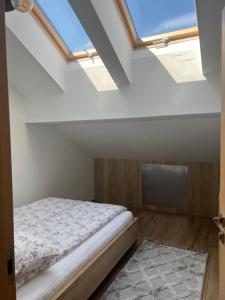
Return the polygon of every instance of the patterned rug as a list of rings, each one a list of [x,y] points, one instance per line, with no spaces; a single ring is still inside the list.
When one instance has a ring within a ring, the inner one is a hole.
[[[202,296],[205,275],[206,271],[208,254],[203,252],[192,251],[184,249],[181,249],[156,242],[145,240],[141,246],[137,250],[134,255],[120,272],[114,281],[108,289],[102,298],[102,300],[132,300],[136,299],[141,300],[151,300],[155,299],[160,300],[177,300],[181,299],[188,300],[200,300]]]

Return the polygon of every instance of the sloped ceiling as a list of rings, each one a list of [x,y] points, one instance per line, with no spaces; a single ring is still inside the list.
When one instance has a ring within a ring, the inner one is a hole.
[[[109,158],[140,159],[156,159],[198,161],[219,161],[219,144],[220,122],[219,114],[212,115],[188,116],[181,118],[172,118],[141,120],[101,121],[83,122],[75,124],[57,125],[57,127],[67,135],[71,139],[78,143],[89,151],[94,157]]]
[[[62,90],[37,61],[22,44],[12,32],[6,27],[6,36],[7,56],[7,60],[8,76],[10,84],[14,86],[25,96],[29,96],[35,94],[41,94],[48,93],[53,94],[57,93],[62,92]]]
[[[219,161],[219,154],[220,118],[219,114],[210,114],[208,115],[203,115],[141,119],[116,120],[80,122],[68,124],[55,125],[66,135],[91,153],[93,157],[136,159],[182,160],[189,161]],[[38,63],[11,32],[7,29],[7,47],[9,79],[24,95],[28,97],[34,93],[48,94],[57,94],[61,91],[53,81],[41,67]],[[225,0],[197,0],[197,8],[203,68],[205,74],[213,73],[219,70],[221,53],[221,11],[223,6],[225,6]],[[180,61],[174,56],[172,65],[170,57],[160,61],[165,68],[169,64],[167,71],[173,71],[175,82],[180,80],[174,66],[180,66]],[[192,70],[193,68],[189,62],[187,70]],[[183,62],[190,61],[190,56],[186,59],[184,56]],[[185,74],[182,68],[182,76]]]

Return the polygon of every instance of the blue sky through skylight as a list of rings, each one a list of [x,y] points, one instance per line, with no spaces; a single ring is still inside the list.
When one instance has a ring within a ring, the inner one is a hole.
[[[134,23],[137,33],[140,38],[144,38],[156,35],[175,31],[192,27],[197,26],[197,22],[195,6],[195,0],[126,0],[127,5]]]
[[[79,21],[72,8],[67,0],[36,0],[36,2],[42,10],[56,30],[68,48],[72,53],[86,49],[90,49],[94,47],[91,42]]]

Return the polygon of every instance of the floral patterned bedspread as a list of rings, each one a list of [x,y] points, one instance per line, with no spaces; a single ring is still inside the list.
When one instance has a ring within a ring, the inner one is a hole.
[[[42,200],[31,203],[14,209],[15,250],[19,251],[16,243],[20,243],[16,239],[20,234],[22,232],[28,236],[33,236],[43,240],[45,245],[50,245],[60,250],[60,254],[55,261],[55,262],[68,254],[108,223],[119,214],[126,210],[126,208],[122,206],[106,204],[100,204],[92,202],[55,198],[47,198]],[[37,270],[29,274],[23,278],[23,284],[40,271]],[[26,264],[26,260],[25,257],[21,264]],[[45,268],[49,267],[48,263]],[[39,270],[43,270],[43,267]],[[21,287],[21,281],[19,285]]]

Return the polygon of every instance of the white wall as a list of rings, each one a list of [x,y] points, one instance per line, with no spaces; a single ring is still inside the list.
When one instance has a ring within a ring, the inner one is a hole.
[[[11,129],[12,164],[13,180],[14,205],[16,206],[50,196],[62,197],[66,197],[74,199],[79,199],[90,200],[94,198],[93,185],[93,163],[92,159],[88,153],[82,150],[61,133],[55,126],[25,125],[25,119],[24,100],[22,95],[14,88],[10,86],[10,107]]]

